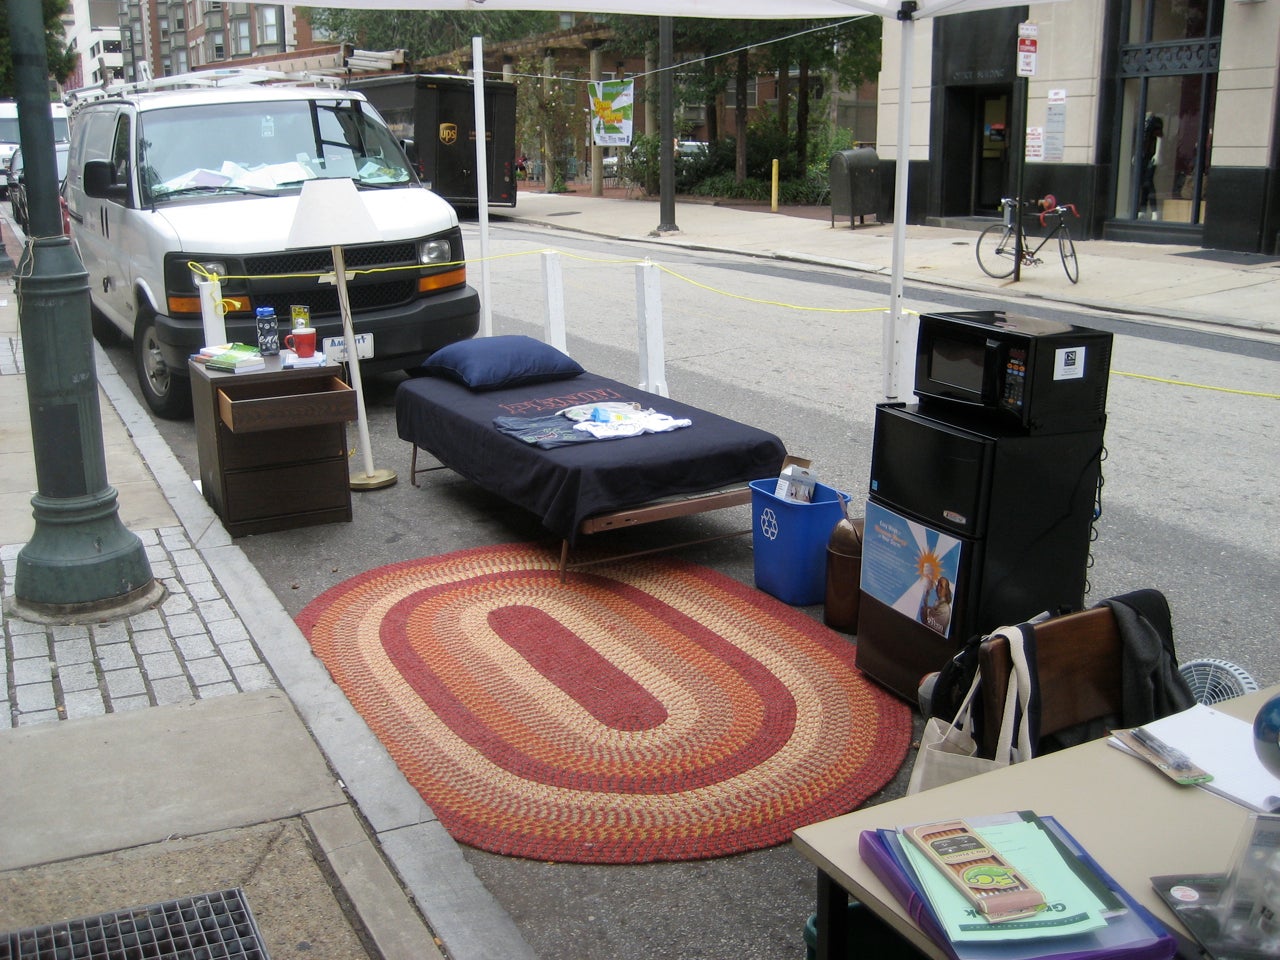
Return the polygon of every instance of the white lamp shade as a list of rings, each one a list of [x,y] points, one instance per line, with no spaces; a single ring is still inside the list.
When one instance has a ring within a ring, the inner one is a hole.
[[[344,177],[307,180],[303,186],[287,242],[288,248],[328,247],[381,242],[382,236],[353,181]]]

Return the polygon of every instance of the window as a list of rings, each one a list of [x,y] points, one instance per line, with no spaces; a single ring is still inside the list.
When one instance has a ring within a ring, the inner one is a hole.
[[[273,45],[279,42],[278,8],[271,6],[261,6],[257,8],[258,20],[258,43],[265,45]]]
[[[1121,131],[1117,170],[1115,217],[1197,224],[1204,220],[1220,43],[1222,8],[1220,0],[1133,0],[1127,32],[1128,42],[1121,45],[1120,74]]]
[[[209,38],[210,55],[212,61],[217,61],[225,59],[226,55],[224,35],[223,31],[218,30],[210,33]]]
[[[252,50],[250,27],[250,22],[247,20],[236,20],[233,25],[235,39],[234,44],[234,52],[237,54],[250,54]]]
[[[758,102],[757,91],[757,81],[754,79],[749,79],[747,89],[747,104],[748,108],[755,108]],[[727,109],[732,109],[736,107],[736,87],[732,82],[725,91],[724,98],[724,104]]]

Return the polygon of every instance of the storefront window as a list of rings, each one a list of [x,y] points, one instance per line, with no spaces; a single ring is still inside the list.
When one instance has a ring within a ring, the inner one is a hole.
[[[1121,49],[1121,132],[1117,170],[1116,217],[1195,224],[1204,222],[1218,62],[1218,36],[1222,25],[1220,0],[1133,0],[1130,6],[1129,41]]]
[[[1130,43],[1154,42],[1200,38],[1209,35],[1212,10],[1211,0],[1132,0],[1129,24],[1128,39]]]

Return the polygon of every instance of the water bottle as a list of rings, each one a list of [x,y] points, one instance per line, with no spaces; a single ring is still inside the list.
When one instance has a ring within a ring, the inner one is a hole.
[[[264,356],[278,355],[280,351],[280,344],[278,323],[274,309],[270,307],[258,307],[256,311],[257,335],[259,352]]]

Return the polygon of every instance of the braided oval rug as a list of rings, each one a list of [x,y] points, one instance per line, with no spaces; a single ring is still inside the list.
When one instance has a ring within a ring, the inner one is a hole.
[[[633,863],[711,858],[782,843],[797,827],[852,810],[891,779],[904,759],[911,733],[910,709],[857,672],[852,642],[773,598],[709,569],[668,558],[640,558],[573,573],[560,584],[553,553],[530,545],[502,545],[403,562],[369,571],[329,589],[304,609],[297,621],[328,670],[456,841],[496,853],[543,860],[585,863]]]

